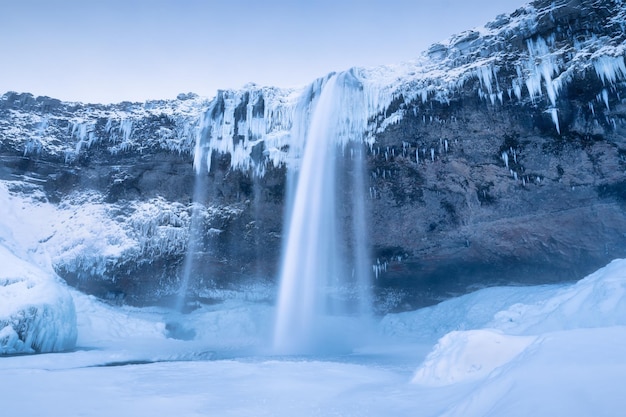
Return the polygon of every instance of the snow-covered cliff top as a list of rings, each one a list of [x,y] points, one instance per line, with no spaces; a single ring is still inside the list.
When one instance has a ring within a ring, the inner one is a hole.
[[[353,134],[372,146],[378,133],[405,117],[408,111],[426,117],[431,102],[448,103],[463,94],[475,94],[490,106],[500,106],[510,103],[530,104],[544,111],[554,124],[556,131],[560,133],[559,110],[559,96],[575,78],[582,79],[590,72],[602,82],[599,91],[593,91],[594,99],[588,103],[591,109],[595,104],[609,111],[611,101],[621,101],[615,85],[624,83],[626,72],[624,58],[626,47],[625,23],[626,19],[626,5],[620,1],[596,1],[586,3],[562,0],[557,2],[536,1],[517,10],[509,16],[501,15],[483,27],[461,33],[433,46],[416,60],[373,68],[352,68],[350,72],[362,88],[347,87],[365,101],[365,106],[345,106],[344,120],[364,119],[369,122]],[[252,169],[261,175],[267,162],[277,165],[297,159],[309,116],[315,109],[315,100],[332,74],[298,90],[265,90],[254,87],[241,91],[223,91],[214,100],[205,116],[202,152],[230,153],[233,168]],[[252,152],[262,141],[266,158],[260,161],[252,159]],[[249,107],[253,111],[241,111]]]
[[[624,58],[626,51],[626,5],[620,0],[600,0],[585,2],[570,0],[551,1],[541,0],[530,3],[507,16],[501,15],[483,27],[461,33],[431,47],[418,58],[404,63],[373,68],[354,68],[349,71],[359,87],[350,89],[364,101],[364,106],[348,106],[343,120],[363,119],[368,121],[363,127],[353,123],[354,135],[373,146],[376,135],[406,116],[409,110],[414,116],[427,115],[429,102],[447,103],[463,94],[475,94],[488,105],[529,104],[545,112],[560,134],[559,97],[572,82],[592,74],[601,82],[587,105],[609,113],[613,102],[621,102],[616,86],[623,86],[626,78]],[[212,153],[230,154],[232,167],[263,174],[268,164],[281,165],[297,159],[306,135],[309,117],[316,105],[316,100],[331,74],[301,88],[287,89],[249,85],[240,90],[224,90],[212,99],[185,96],[177,100],[103,106],[60,103],[47,109],[43,102],[37,106],[27,106],[19,100],[33,101],[32,96],[15,99],[15,93],[0,96],[0,140],[22,148],[25,154],[44,153],[63,156],[67,162],[72,162],[84,147],[89,147],[95,142],[103,143],[111,153],[156,148],[188,153],[194,153],[197,168],[204,159],[209,170]]]
[[[72,163],[82,149],[88,147],[97,142],[105,145],[109,152],[114,154],[128,150],[140,151],[157,147],[172,151],[189,153],[193,149],[200,117],[210,101],[192,94],[186,95],[181,94],[176,100],[149,101],[144,103],[123,103],[108,105],[97,105],[63,102],[45,97],[34,98],[31,94],[19,94],[10,92],[0,96],[0,142],[6,146],[10,144],[22,149],[25,155],[39,154],[43,153],[52,156],[61,157],[68,163]]]

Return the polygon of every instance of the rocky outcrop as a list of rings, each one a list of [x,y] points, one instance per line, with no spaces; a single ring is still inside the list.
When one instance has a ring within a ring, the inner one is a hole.
[[[615,258],[626,256],[626,121],[625,7],[620,1],[536,1],[477,30],[466,32],[433,46],[418,60],[397,66],[350,70],[365,99],[363,126],[355,121],[356,109],[346,108],[346,138],[338,138],[347,161],[353,152],[365,151],[367,222],[379,310],[404,309],[426,304],[482,286],[501,284],[534,284],[578,279]],[[219,292],[274,282],[279,264],[288,173],[297,166],[308,116],[328,78],[319,79],[300,91],[248,86],[244,91],[222,91],[212,101],[185,95],[173,101],[105,106],[76,104],[22,94],[6,93],[0,101],[0,176],[20,192],[16,179],[45,191],[45,198],[63,209],[80,209],[85,191],[124,234],[124,245],[109,238],[106,246],[58,252],[53,260],[58,273],[71,284],[102,297],[118,297],[133,303],[156,302],[176,293],[188,245],[193,203],[200,203],[201,243],[195,248],[192,290],[198,297],[219,298]],[[352,221],[351,190],[345,190],[340,217],[346,225]],[[194,196],[194,183],[202,192]]]

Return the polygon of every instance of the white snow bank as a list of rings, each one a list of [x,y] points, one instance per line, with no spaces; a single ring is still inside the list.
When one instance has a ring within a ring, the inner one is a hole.
[[[605,267],[600,269],[573,285],[564,287],[548,298],[532,303],[518,303],[496,314],[490,326],[501,329],[511,334],[533,334],[570,329],[602,327],[620,325],[626,325],[626,259],[619,259],[613,261]]]
[[[422,322],[424,329],[422,335],[435,335],[441,327],[458,328],[464,331],[453,331],[443,336],[414,375],[413,382],[421,385],[440,386],[484,378],[500,367],[512,362],[534,342],[541,344],[555,333],[586,328],[604,328],[626,325],[626,259],[619,259],[572,285],[543,287],[487,289],[443,303],[437,306],[415,312],[392,316],[386,320],[384,329],[401,329],[414,327],[420,318],[440,319],[434,323]],[[466,330],[471,327],[478,330]],[[508,307],[501,308],[508,302]]]
[[[622,416],[626,407],[626,398],[624,394],[624,376],[626,372],[626,327],[614,326],[553,332],[541,337],[521,355],[493,373],[470,393],[451,404],[445,412],[436,415],[448,417],[465,417],[478,416],[482,417],[571,416]]]
[[[447,300],[436,305],[408,312],[387,315],[381,320],[380,330],[385,337],[390,337],[432,343],[449,332],[456,331],[479,329],[492,326],[495,315],[515,304],[530,304],[550,298],[560,290],[564,285],[555,285],[516,287],[494,287],[482,289],[469,294]]]
[[[76,316],[74,304],[71,296],[52,270],[48,253],[45,251],[44,244],[51,230],[50,223],[51,204],[44,203],[45,197],[37,187],[24,188],[25,198],[17,198],[9,192],[9,185],[28,187],[29,184],[0,182],[0,284],[0,355],[9,354],[43,352],[53,352],[71,349],[75,346],[77,335]]]
[[[158,347],[154,356],[144,356],[153,360],[172,359],[185,356],[184,352],[195,349],[228,351],[259,346],[270,334],[273,315],[273,307],[266,305],[235,300],[211,306],[203,306],[188,314],[182,314],[173,310],[156,307],[146,307],[142,308],[126,306],[120,307],[110,306],[94,297],[73,291],[77,314],[79,335],[77,345],[81,348],[95,348],[102,349],[114,346],[124,346],[131,351],[135,345],[146,344]],[[158,355],[158,349],[166,351],[167,355]],[[169,349],[176,344],[178,349]]]
[[[414,375],[412,382],[423,385],[434,386],[441,386],[461,382],[469,381],[485,377],[495,369],[509,362],[528,347],[536,338],[531,336],[510,336],[494,330],[485,329],[486,330],[457,331],[449,333],[442,338]]]
[[[231,350],[241,347],[242,336],[250,337],[250,343],[260,343],[273,315],[272,306],[238,300],[204,307],[186,315],[155,308],[111,307],[89,296],[74,293],[78,319],[79,346],[92,348],[53,355],[23,355],[0,359],[0,389],[3,409],[21,415],[65,415],[106,416],[170,415],[379,416],[513,417],[518,416],[621,416],[626,406],[623,383],[626,372],[626,326],[610,324],[622,320],[623,286],[626,261],[617,261],[573,285],[485,289],[417,312],[392,315],[384,321],[394,337],[383,334],[381,342],[400,343],[355,355],[299,358],[265,357],[261,351]],[[194,340],[167,339],[167,323],[174,321],[197,332]],[[442,320],[439,324],[423,321],[422,341],[411,335],[410,328],[418,329],[418,319]],[[409,356],[404,349],[414,352],[427,346],[432,352],[416,374],[414,370],[427,353]],[[519,313],[513,322],[502,318],[515,304]],[[436,346],[433,336],[454,327],[443,336]]]
[[[77,326],[79,331],[77,345],[83,348],[100,348],[126,341],[142,339],[147,340],[152,339],[153,341],[165,339],[165,323],[161,320],[146,316],[142,317],[137,313],[138,309],[114,307],[104,303],[93,296],[83,294],[73,289],[72,294],[75,302],[77,314]]]
[[[0,354],[32,353],[39,352],[56,352],[70,349],[75,346],[77,336],[76,315],[72,298],[68,291],[58,282],[53,275],[19,258],[1,243],[0,245],[0,300]]]

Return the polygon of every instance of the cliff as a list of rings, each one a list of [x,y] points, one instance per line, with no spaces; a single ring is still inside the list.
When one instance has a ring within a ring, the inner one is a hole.
[[[433,46],[416,60],[397,65],[349,70],[359,99],[345,101],[337,142],[344,154],[345,176],[353,170],[347,162],[357,152],[365,152],[367,224],[378,310],[405,309],[427,304],[479,287],[500,284],[531,284],[575,280],[626,254],[626,95],[625,38],[626,6],[620,1],[539,1]],[[212,100],[182,94],[177,100],[104,106],[73,103],[9,92],[0,97],[0,176],[10,191],[31,206],[47,204],[55,208],[55,232],[42,240],[60,277],[88,293],[136,304],[162,302],[177,292],[187,250],[194,206],[202,229],[200,241],[193,251],[192,292],[201,299],[218,299],[243,293],[257,298],[271,298],[280,258],[289,174],[297,171],[313,106],[329,79],[327,75],[300,89],[283,89],[250,85],[239,91],[222,91]],[[346,189],[340,200],[339,223],[351,223],[353,189]],[[202,193],[194,195],[194,184],[201,184]]]

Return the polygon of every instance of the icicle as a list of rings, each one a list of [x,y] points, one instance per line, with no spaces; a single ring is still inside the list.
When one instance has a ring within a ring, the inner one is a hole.
[[[416,163],[419,164],[419,149],[416,149],[415,153],[416,159]]]
[[[597,59],[593,63],[596,73],[604,85],[614,85],[617,80],[626,78],[626,66],[624,62],[624,58],[621,56],[609,57],[611,56],[602,56]]]
[[[550,113],[553,124],[554,124],[558,134],[560,134],[560,129],[558,117],[557,108],[553,107],[553,108],[546,110],[546,112]]]
[[[435,158],[435,152],[434,148],[431,148],[430,150],[431,158],[432,162],[434,162]]]
[[[448,141],[446,138],[444,141],[444,147],[446,154],[448,151]]]
[[[603,101],[607,109],[607,111],[610,111],[609,103],[608,92],[606,88],[604,88],[600,94],[601,94],[602,101]]]
[[[501,155],[502,159],[504,162],[507,169],[509,168],[508,159],[508,155],[506,151],[503,151]]]

